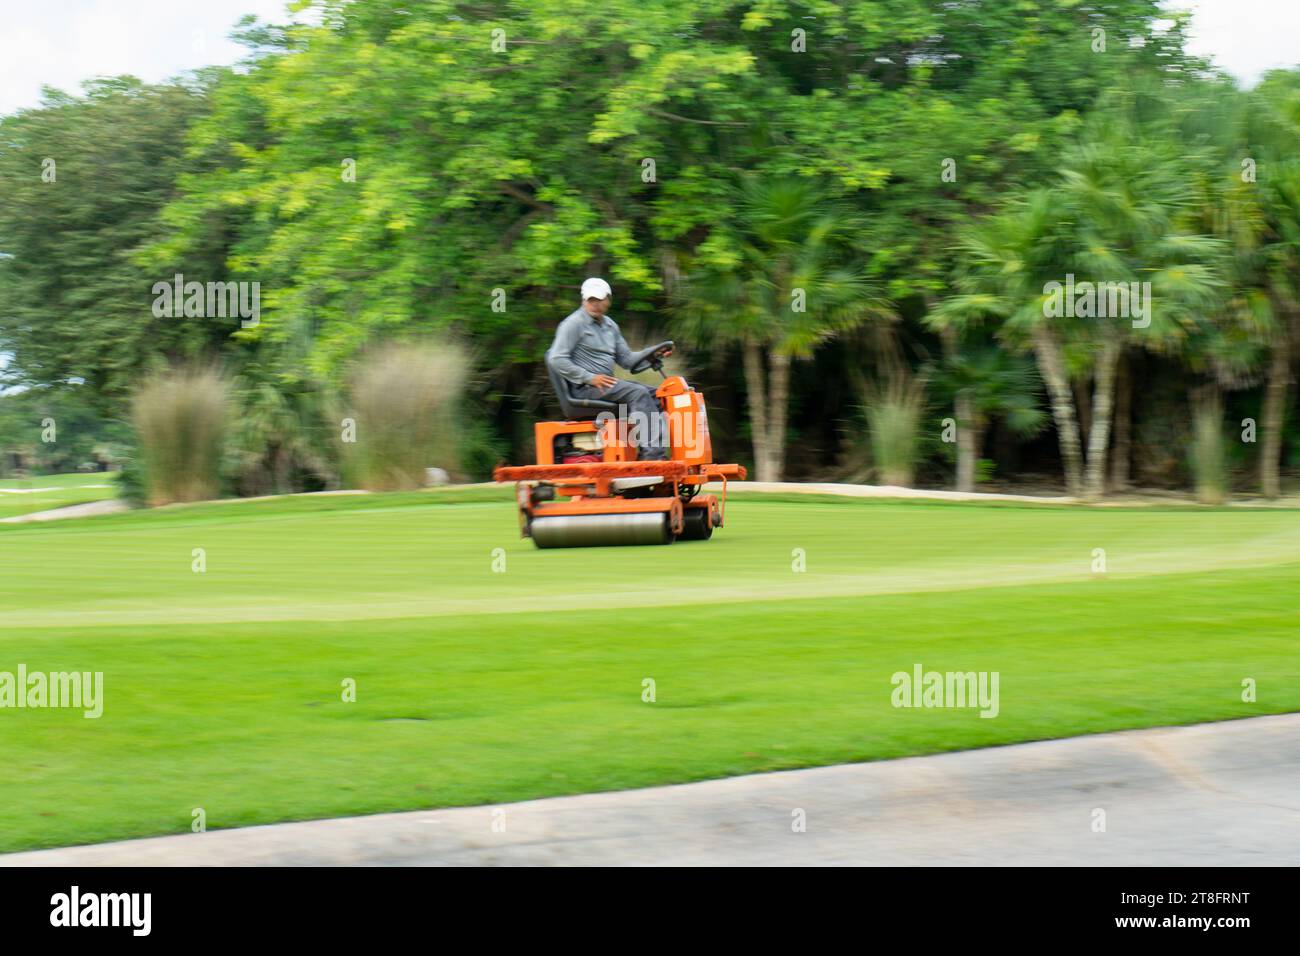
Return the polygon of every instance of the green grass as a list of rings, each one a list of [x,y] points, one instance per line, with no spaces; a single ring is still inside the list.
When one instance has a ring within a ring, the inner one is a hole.
[[[99,721],[68,710],[0,710],[0,751],[5,757],[0,850],[189,831],[192,809],[204,807],[209,827],[519,799],[982,746],[1110,730],[1300,710],[1300,512],[1288,510],[1023,507],[736,496],[715,539],[656,548],[538,551],[519,537],[508,491],[471,491],[198,505],[41,525],[0,525],[0,670],[103,670],[107,700]],[[981,720],[976,711],[892,709],[890,676],[918,663],[927,669],[1001,672],[1000,716]],[[1257,681],[1258,703],[1241,702],[1242,679]],[[1091,573],[1094,548],[1106,549],[1107,575]],[[206,550],[207,573],[191,572],[194,548]],[[357,682],[356,703],[339,699],[345,677]],[[657,702],[641,702],[645,678],[656,681]],[[807,571],[792,572],[792,550],[803,549]],[[495,548],[506,557],[506,573],[492,572]]]
[[[91,473],[87,474],[68,474],[18,479],[0,479],[0,518],[9,517],[116,497],[115,476],[109,473]]]

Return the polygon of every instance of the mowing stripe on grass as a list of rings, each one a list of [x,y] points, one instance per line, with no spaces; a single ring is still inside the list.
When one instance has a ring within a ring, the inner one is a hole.
[[[0,669],[103,671],[105,713],[95,721],[66,710],[0,710],[0,748],[12,768],[0,806],[0,850],[187,831],[198,807],[211,827],[520,799],[980,746],[1125,728],[1300,710],[1297,512],[1106,510],[736,501],[726,529],[711,541],[661,547],[540,552],[518,538],[512,507],[439,507],[418,495],[352,499],[187,508],[0,533]],[[892,708],[892,673],[937,669],[1001,674],[998,717],[984,720],[972,709]],[[191,571],[193,548],[206,550],[206,573]],[[1096,548],[1106,550],[1107,574],[1091,573]],[[356,702],[341,700],[344,680],[356,681]],[[1258,699],[1242,700],[1242,681],[1254,681]],[[646,679],[654,680],[655,702],[642,701]]]

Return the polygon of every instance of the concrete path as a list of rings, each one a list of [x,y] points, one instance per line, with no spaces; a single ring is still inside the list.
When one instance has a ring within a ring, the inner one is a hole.
[[[818,494],[848,497],[860,497],[898,499],[908,498],[956,501],[996,501],[1056,504],[1076,503],[1078,499],[1068,496],[1038,496],[1018,494],[971,492],[962,492],[938,489],[920,489],[901,486],[806,482],[766,482],[745,480],[727,482],[728,490],[773,493]],[[710,483],[705,489],[712,492],[721,492],[722,483]]]
[[[86,517],[123,512],[129,510],[129,505],[117,499],[106,499],[64,506],[58,508],[29,513],[0,519],[0,523],[20,523],[41,522],[73,518]]]
[[[1107,864],[1122,865],[1295,865],[1300,863],[1300,714],[1101,735],[923,757],[732,778],[693,784],[477,807],[295,823],[0,856],[0,865],[783,865]],[[800,810],[806,819],[806,832],[793,831]],[[1103,810],[1105,832],[1094,831]]]

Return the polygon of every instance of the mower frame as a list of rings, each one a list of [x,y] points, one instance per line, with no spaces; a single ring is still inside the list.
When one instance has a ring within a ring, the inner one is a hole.
[[[703,398],[679,376],[667,376],[655,392],[667,419],[671,457],[664,461],[637,461],[637,444],[629,440],[627,421],[605,411],[592,420],[541,421],[535,424],[536,465],[498,467],[494,472],[495,481],[515,481],[522,537],[532,537],[532,522],[543,518],[606,515],[664,515],[670,542],[687,532],[686,514],[698,510],[702,515],[690,528],[690,537],[707,538],[724,523],[728,479],[744,479],[746,472],[742,465],[713,463]],[[598,435],[601,461],[556,461],[557,439],[582,434]],[[705,483],[722,482],[721,497],[700,493]],[[653,485],[636,485],[628,479],[658,477]]]

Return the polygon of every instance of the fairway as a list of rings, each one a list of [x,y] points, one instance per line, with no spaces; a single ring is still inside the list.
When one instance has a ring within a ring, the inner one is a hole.
[[[111,498],[115,496],[115,475],[108,473],[90,473],[86,474],[67,474],[19,479],[0,479],[0,519]]]
[[[0,711],[0,746],[11,769],[0,805],[0,851],[187,831],[198,807],[211,828],[326,816],[493,802],[939,751],[1127,728],[1300,710],[1300,512],[1285,509],[1097,508],[893,502],[797,496],[733,495],[724,528],[712,540],[661,547],[540,551],[520,538],[509,488],[389,495],[317,497],[197,505],[32,526],[0,525],[0,669],[103,671],[106,703],[100,720],[61,709]],[[1001,673],[1001,705],[995,720],[968,709],[894,709],[890,675],[916,666]],[[1257,702],[1241,701],[1246,678],[1258,686]],[[355,680],[356,702],[341,700],[343,681]],[[655,701],[643,701],[644,681],[654,681]]]

